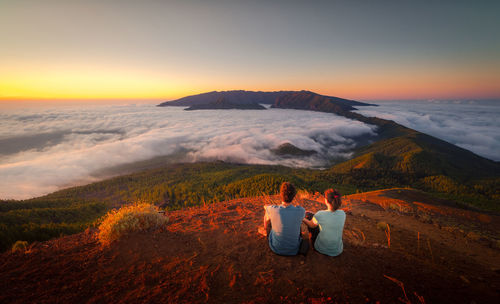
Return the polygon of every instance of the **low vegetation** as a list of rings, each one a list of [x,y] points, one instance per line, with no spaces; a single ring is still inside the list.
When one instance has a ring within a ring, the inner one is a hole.
[[[28,244],[28,242],[24,241],[17,241],[12,247],[12,252],[22,252],[26,251]]]
[[[98,236],[99,240],[103,245],[107,245],[114,241],[119,239],[133,232],[146,231],[157,229],[163,227],[168,221],[168,217],[160,213],[158,207],[145,203],[135,203],[137,204],[123,206],[119,209],[112,210],[105,215],[100,224]]]
[[[333,184],[332,178],[326,175],[322,176],[318,175],[321,171],[302,169],[294,169],[281,166],[245,165],[216,162],[212,163],[173,164],[159,169],[152,169],[91,184],[67,189],[53,193],[44,198],[51,199],[73,199],[78,198],[90,202],[103,202],[114,208],[132,201],[141,201],[151,203],[167,210],[176,210],[182,208],[242,197],[257,196],[264,194],[276,194],[281,183],[286,180],[291,181],[300,189],[306,189],[311,192],[321,192],[330,187],[336,187],[343,193],[354,193],[358,189],[352,185]]]

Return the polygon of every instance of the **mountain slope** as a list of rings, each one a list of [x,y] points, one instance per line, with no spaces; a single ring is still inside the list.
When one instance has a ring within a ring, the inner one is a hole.
[[[400,189],[358,194],[344,199],[347,216],[344,232],[344,252],[334,259],[310,250],[307,256],[286,257],[275,255],[270,251],[265,238],[257,233],[257,227],[262,224],[263,204],[275,201],[278,197],[259,197],[234,200],[193,208],[169,212],[170,221],[163,231],[133,234],[107,247],[101,247],[96,238],[96,231],[92,229],[82,233],[30,246],[26,253],[5,253],[1,255],[0,271],[1,303],[206,303],[346,303],[397,303],[399,298],[419,304],[419,296],[427,303],[495,303],[499,296],[498,249],[490,248],[472,234],[465,234],[452,227],[440,228],[425,221],[424,214],[402,214],[392,207],[382,208],[379,202],[405,207],[405,203],[440,211],[437,205],[426,205],[426,200],[416,192]],[[313,212],[322,208],[321,197],[308,197],[301,200],[300,204]],[[378,228],[382,221],[390,226],[390,247],[384,230]],[[468,223],[470,218],[454,215],[458,223]],[[483,221],[499,222],[486,216]],[[404,294],[398,282],[404,285]]]
[[[300,109],[332,113],[369,124],[378,126],[376,142],[368,146],[358,148],[353,159],[334,167],[334,170],[341,172],[352,169],[389,169],[419,175],[445,175],[461,180],[465,180],[469,178],[488,177],[500,177],[500,163],[489,160],[464,149],[434,137],[400,125],[393,121],[372,117],[366,117],[360,114],[351,112],[354,108],[339,101],[335,101],[330,98],[322,96],[309,92],[299,92],[284,95],[278,98],[273,106],[277,108]]]
[[[343,163],[334,166],[332,169],[337,172],[347,172],[353,169],[384,169],[398,171],[403,173],[414,174],[418,176],[441,175],[450,176],[462,181],[466,181],[474,178],[491,177],[498,177],[500,173],[500,167],[498,163],[481,157],[469,151],[422,133],[416,132],[412,134],[386,139],[374,143],[368,146],[359,148],[352,159]]]
[[[377,135],[369,145],[358,147],[351,159],[335,165],[329,170],[333,180],[340,180],[334,176],[345,175],[341,182],[373,187],[376,183],[401,185],[405,184],[429,191],[444,193],[454,196],[454,199],[463,200],[469,205],[496,210],[500,207],[500,163],[484,158],[469,151],[434,137],[403,126],[393,121],[372,117],[368,117],[352,112],[349,106],[341,106],[327,99],[301,92],[288,94],[279,98],[273,107],[309,110],[332,113],[348,118],[377,126]],[[488,198],[485,200],[478,200],[477,195]],[[371,179],[374,183],[366,182]]]

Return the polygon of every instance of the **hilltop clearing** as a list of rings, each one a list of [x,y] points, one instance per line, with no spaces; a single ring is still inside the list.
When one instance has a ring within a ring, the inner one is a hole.
[[[270,196],[239,199],[168,212],[170,220],[164,230],[148,233],[136,233],[104,248],[97,242],[95,230],[31,245],[25,253],[3,253],[0,267],[1,303],[66,303],[70,302],[159,303],[171,302],[182,303],[272,303],[283,302],[328,303],[341,302],[360,303],[380,301],[384,303],[424,303],[495,303],[499,296],[500,279],[498,243],[482,235],[494,235],[498,241],[499,220],[497,216],[454,208],[445,201],[436,201],[419,191],[403,189],[391,189],[348,196],[344,199],[347,218],[344,233],[344,253],[335,259],[312,251],[307,256],[283,257],[271,253],[264,237],[257,234],[257,227],[262,224],[263,205],[278,199]],[[321,197],[303,193],[297,200],[308,210],[315,211],[321,208]],[[444,228],[444,219],[454,221],[456,229]],[[471,222],[478,223],[475,227],[466,226]]]

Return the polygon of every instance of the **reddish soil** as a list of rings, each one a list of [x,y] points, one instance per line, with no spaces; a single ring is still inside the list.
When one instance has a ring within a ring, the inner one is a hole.
[[[401,189],[392,189],[345,197],[345,207],[348,212],[344,234],[344,251],[339,257],[328,257],[311,250],[306,256],[283,257],[271,253],[265,238],[257,233],[257,229],[262,223],[263,205],[277,198],[269,197],[239,199],[202,207],[171,212],[169,224],[161,231],[134,234],[104,248],[97,242],[95,230],[31,245],[26,253],[5,253],[1,255],[0,272],[0,303],[221,303],[377,303],[497,303],[500,296],[500,251],[497,247],[499,221],[497,216],[486,215],[490,221],[481,221],[477,212],[459,210],[442,204],[417,191]],[[314,211],[322,209],[321,198],[304,195],[298,202],[308,210]],[[464,226],[455,230],[445,228],[435,218],[461,224],[476,221],[480,226]],[[382,229],[381,220],[390,226],[390,248],[388,244],[388,231]],[[427,206],[424,213],[418,211],[422,203]],[[397,201],[403,208],[389,207]],[[469,233],[477,230],[477,237]],[[430,221],[422,215],[432,216]]]

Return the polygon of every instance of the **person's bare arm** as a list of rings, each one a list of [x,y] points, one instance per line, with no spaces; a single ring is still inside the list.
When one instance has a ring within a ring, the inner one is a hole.
[[[267,210],[264,206],[265,211],[264,220],[264,228],[267,232],[268,225],[269,225],[271,221],[268,215]]]
[[[316,228],[318,226],[317,222],[316,222],[313,217],[313,220],[309,220],[305,218],[304,217],[303,221],[308,227],[312,228]]]

